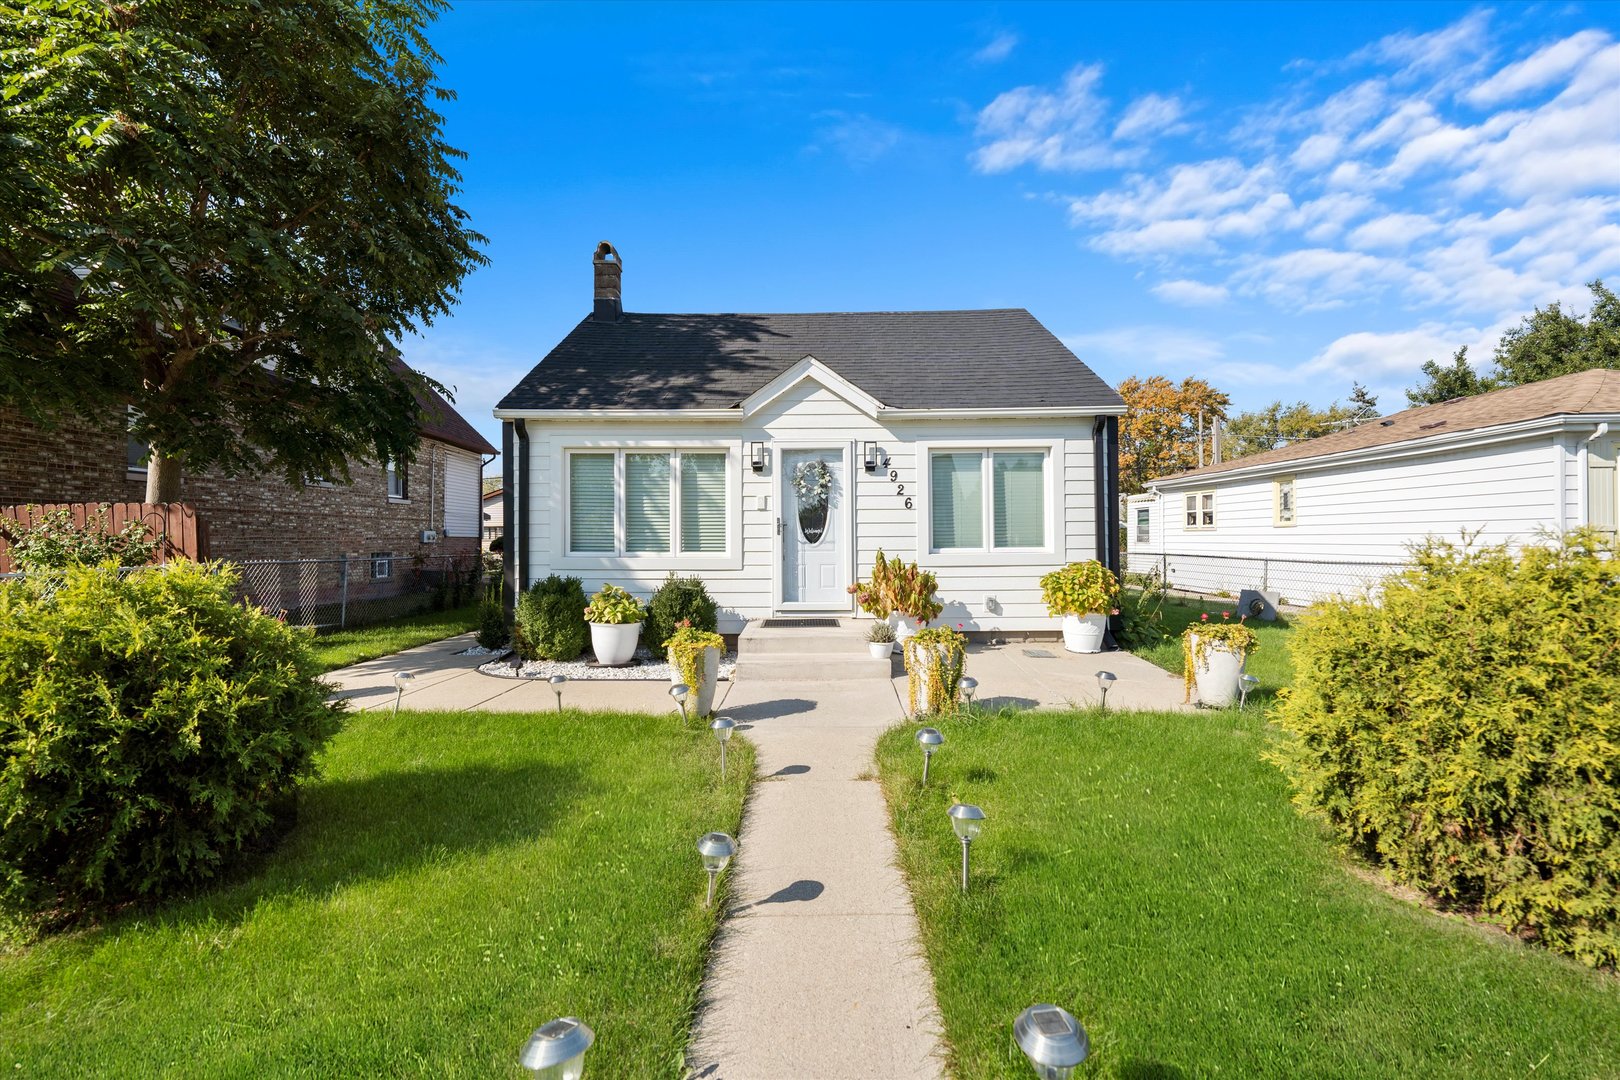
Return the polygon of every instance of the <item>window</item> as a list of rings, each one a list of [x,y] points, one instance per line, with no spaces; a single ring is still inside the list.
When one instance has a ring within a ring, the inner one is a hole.
[[[389,461],[386,465],[386,469],[388,485],[388,495],[389,499],[407,500],[409,496],[408,464]]]
[[[1189,530],[1215,528],[1214,491],[1187,493],[1184,498],[1185,528]]]
[[[1043,548],[1046,544],[1046,450],[945,450],[930,454],[930,524],[933,549],[938,551],[983,549],[987,546],[997,549]]]
[[[393,552],[372,552],[371,557],[371,577],[375,580],[379,580],[391,578]]]
[[[576,555],[668,555],[723,554],[727,547],[727,454],[723,451],[628,450],[624,451],[570,451],[567,456],[568,551]]]
[[[1292,526],[1295,522],[1295,479],[1291,476],[1279,478],[1274,481],[1274,525],[1279,526]]]
[[[1136,542],[1141,543],[1148,543],[1150,539],[1150,509],[1146,507],[1138,507],[1136,511]]]
[[[128,406],[126,416],[126,446],[127,470],[131,472],[146,472],[149,447],[135,438],[132,433],[128,433],[138,419],[140,415],[133,406]]]

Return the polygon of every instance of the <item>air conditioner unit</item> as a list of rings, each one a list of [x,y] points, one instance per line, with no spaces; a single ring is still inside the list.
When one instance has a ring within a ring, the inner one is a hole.
[[[438,542],[439,536],[436,530],[429,529],[421,530],[420,537],[420,541],[425,544],[432,544]]]

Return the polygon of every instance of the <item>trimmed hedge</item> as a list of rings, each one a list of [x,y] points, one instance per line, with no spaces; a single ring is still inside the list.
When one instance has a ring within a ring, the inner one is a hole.
[[[583,652],[589,641],[589,629],[584,616],[587,599],[579,577],[564,577],[554,574],[533,584],[519,596],[516,604],[513,643],[521,658],[572,661]]]
[[[682,620],[688,621],[695,630],[714,632],[717,628],[717,605],[708,593],[704,582],[696,576],[681,578],[671,572],[664,582],[655,590],[649,602],[641,640],[658,657]]]
[[[1353,848],[1384,865],[1395,880],[1422,888],[1444,903],[1480,910],[1509,928],[1596,967],[1620,964],[1620,574],[1612,538],[1587,530],[1516,554],[1501,546],[1472,550],[1437,541],[1415,553],[1415,564],[1385,585],[1378,601],[1331,601],[1302,619],[1291,646],[1298,679],[1274,717],[1289,735],[1269,756],[1293,782],[1297,804],[1322,815]]]
[[[98,907],[166,894],[213,877],[287,813],[296,783],[313,774],[315,754],[340,726],[341,707],[330,704],[307,635],[234,601],[235,571],[178,563],[121,577],[109,568],[71,567],[51,593],[19,582],[0,587],[0,911],[14,927],[61,921]]]

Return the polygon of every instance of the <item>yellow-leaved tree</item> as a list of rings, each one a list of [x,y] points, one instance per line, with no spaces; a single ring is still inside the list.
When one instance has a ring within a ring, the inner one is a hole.
[[[1144,378],[1131,376],[1116,388],[1128,406],[1120,427],[1120,486],[1125,495],[1141,492],[1154,479],[1194,468],[1198,466],[1199,417],[1202,412],[1206,446],[1214,423],[1224,416],[1230,398],[1202,379],[1188,377],[1178,384],[1166,377],[1157,375]]]

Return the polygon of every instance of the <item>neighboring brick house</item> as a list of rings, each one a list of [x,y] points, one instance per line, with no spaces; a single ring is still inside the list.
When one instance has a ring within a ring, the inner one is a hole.
[[[228,560],[333,558],[352,555],[372,561],[367,576],[392,577],[394,561],[423,556],[471,555],[479,552],[482,523],[481,477],[485,458],[498,452],[438,394],[426,390],[420,399],[425,415],[417,460],[401,472],[367,462],[350,464],[350,484],[314,484],[297,489],[275,475],[229,478],[212,471],[184,475],[180,500],[194,506],[208,529],[210,556]],[[11,410],[0,409],[0,503],[142,502],[145,492],[144,448],[130,443],[119,416],[110,416],[103,425],[84,423],[43,430]]]

